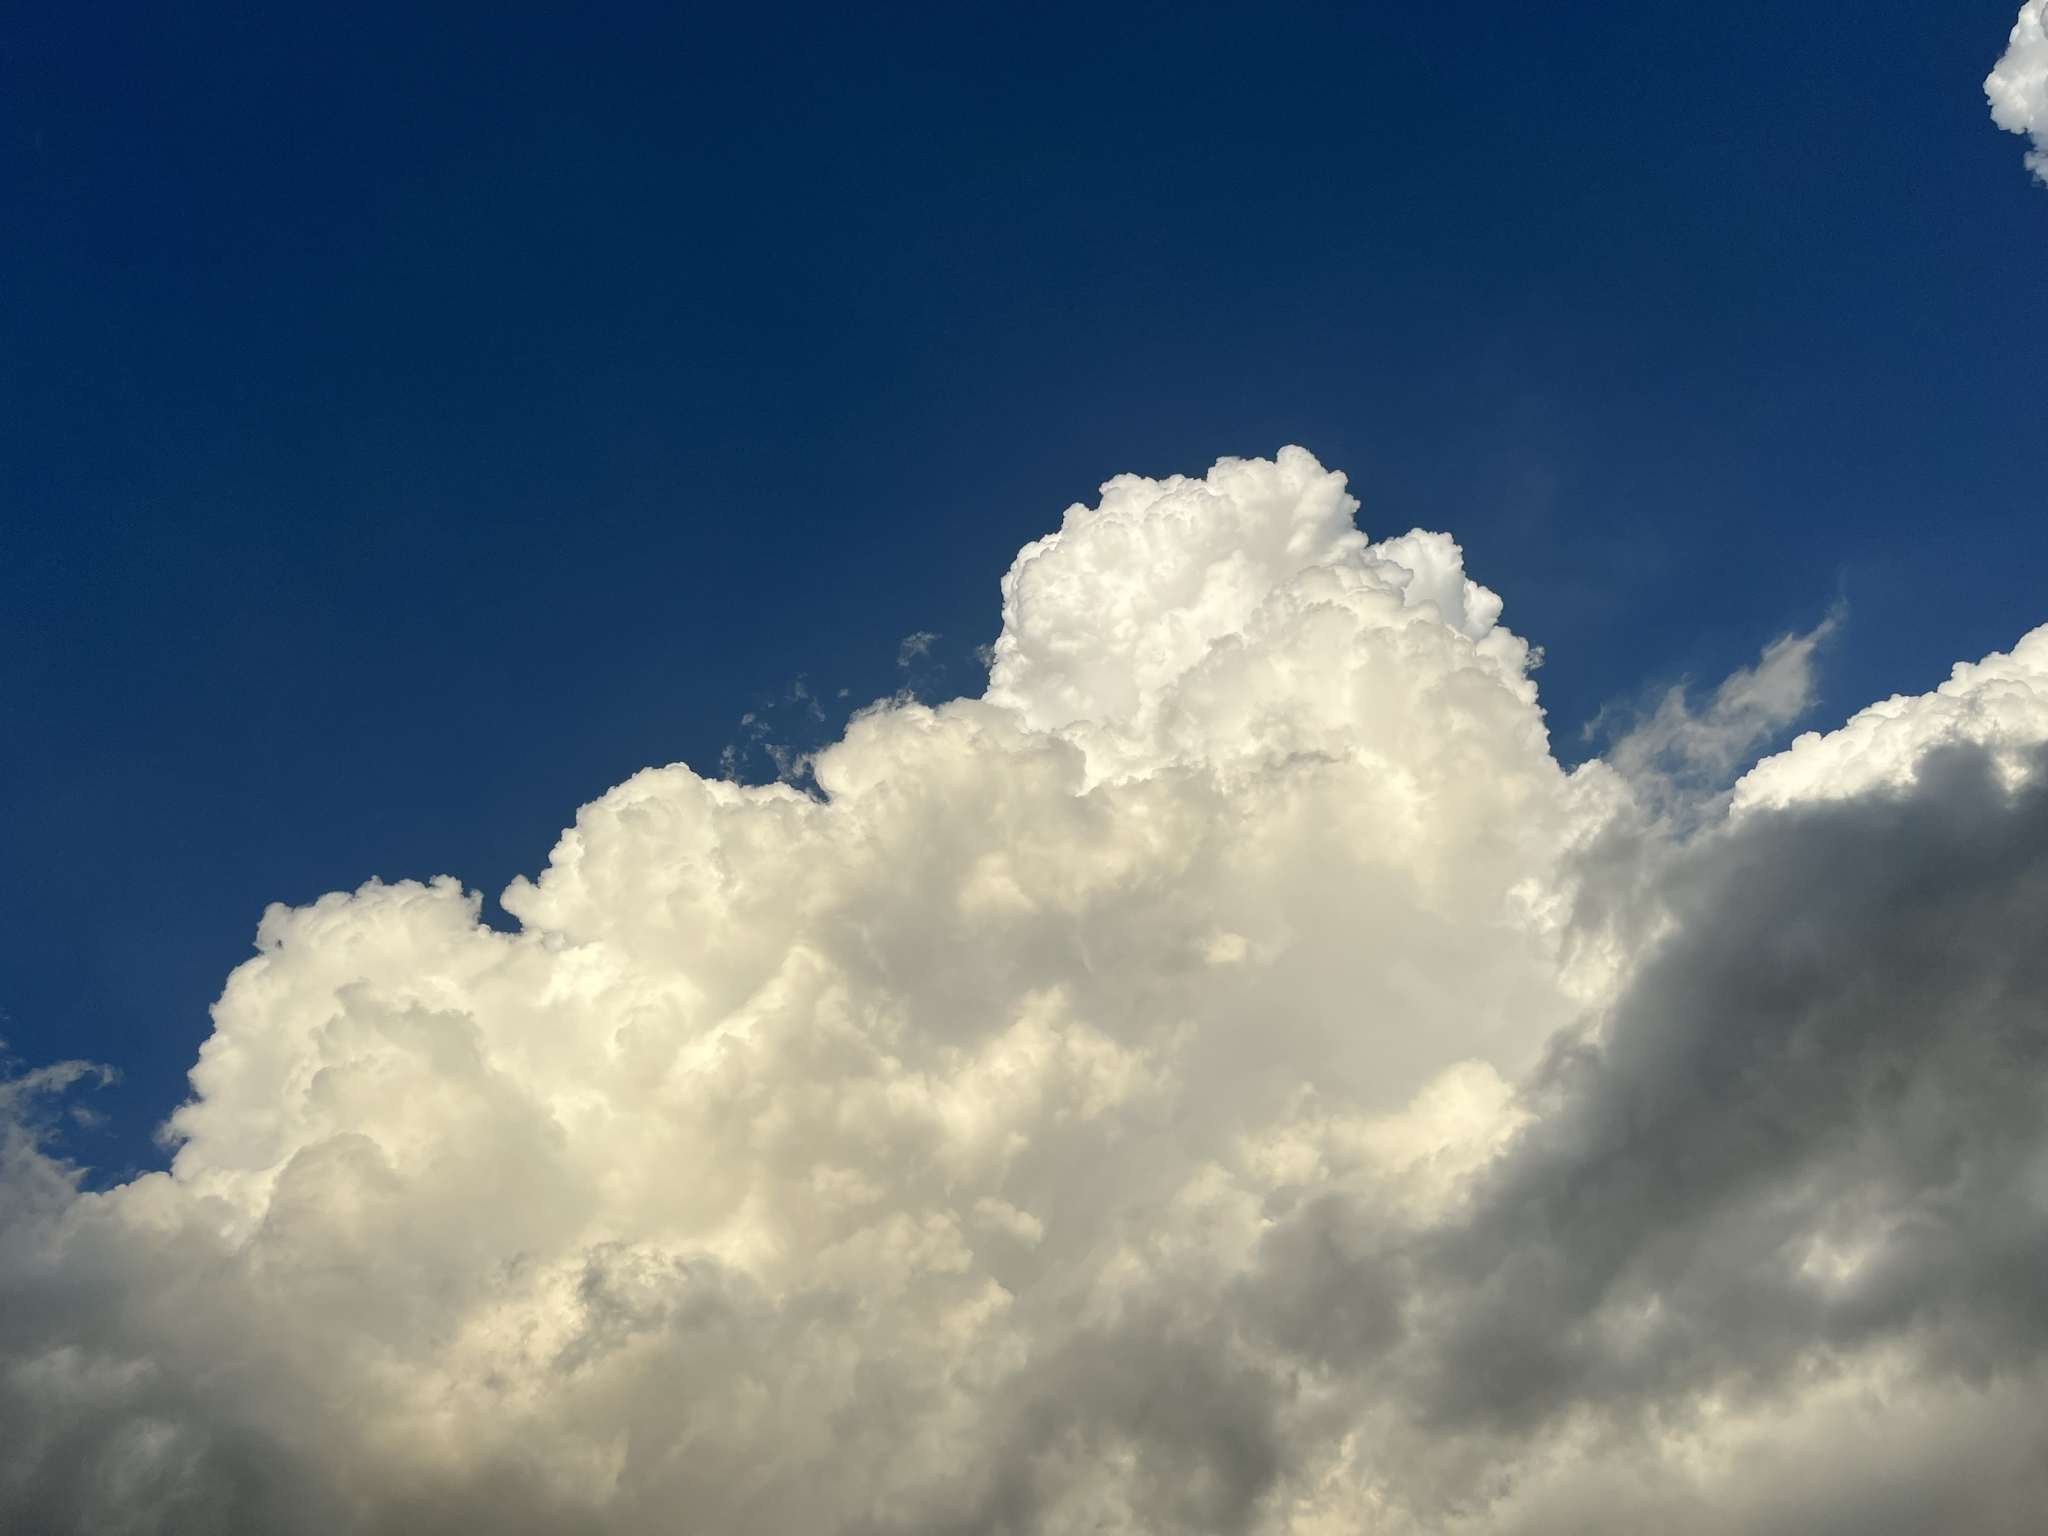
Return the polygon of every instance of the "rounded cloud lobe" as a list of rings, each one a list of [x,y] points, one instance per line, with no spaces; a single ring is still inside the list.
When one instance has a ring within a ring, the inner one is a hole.
[[[493,932],[457,883],[376,885],[270,913],[216,1008],[169,1172],[92,1194],[36,1146],[37,1107],[63,1071],[10,1085],[0,1188],[0,1510],[9,1529],[145,1532],[1107,1532],[2026,1530],[2048,1496],[2048,973],[2048,629],[1918,699],[1895,699],[1757,766],[1696,826],[1604,762],[1566,773],[1551,756],[1524,646],[1444,534],[1367,539],[1340,477],[1295,448],[1190,479],[1119,478],[1016,560],[984,697],[870,710],[812,764],[819,795],[648,769],[581,811],[540,877],[506,893],[521,932]]]
[[[2038,179],[2048,184],[2048,0],[2025,0],[2010,33],[2008,47],[1983,84],[1994,122],[2002,129],[2030,137],[2033,148],[2024,161]]]

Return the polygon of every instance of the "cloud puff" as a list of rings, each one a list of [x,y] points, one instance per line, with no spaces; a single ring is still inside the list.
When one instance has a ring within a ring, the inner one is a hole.
[[[1369,541],[1340,477],[1291,448],[1190,479],[1119,478],[1016,560],[983,698],[877,706],[811,761],[818,795],[653,768],[582,809],[540,877],[505,894],[521,932],[493,932],[455,881],[378,885],[271,912],[216,1008],[170,1171],[90,1194],[34,1144],[34,1079],[12,1087],[0,1203],[0,1510],[9,1529],[145,1532],[1204,1532],[2022,1529],[2047,1493],[2048,1033],[2047,634],[1758,765],[1691,831],[1606,762],[1565,773],[1551,756],[1524,646],[1442,533]],[[1806,639],[1779,646],[1687,728],[1717,750],[1803,699]]]
[[[2004,130],[2029,136],[2034,147],[2024,161],[2037,178],[2048,184],[2048,0],[2025,0],[2009,36],[2009,46],[1983,84],[1995,124]]]

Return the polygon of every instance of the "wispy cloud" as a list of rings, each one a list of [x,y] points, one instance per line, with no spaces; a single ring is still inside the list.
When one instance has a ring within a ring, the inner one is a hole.
[[[1755,667],[1739,669],[1720,683],[1703,709],[1694,711],[1683,683],[1667,690],[1652,713],[1638,720],[1610,746],[1605,758],[1657,813],[1695,821],[1711,812],[1731,788],[1736,772],[1755,752],[1810,710],[1814,701],[1814,657],[1817,648],[1840,626],[1844,611],[1838,608],[1806,634],[1782,636],[1767,646]]]

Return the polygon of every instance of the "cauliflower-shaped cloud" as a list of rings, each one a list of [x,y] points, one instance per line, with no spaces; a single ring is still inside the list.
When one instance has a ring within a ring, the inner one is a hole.
[[[582,810],[540,876],[505,893],[520,932],[493,932],[457,882],[377,884],[269,914],[217,1005],[169,1170],[96,1194],[36,1148],[34,1103],[64,1072],[11,1086],[0,1180],[0,1524],[18,1530],[639,1533],[1729,1530],[2006,1530],[2048,1490],[2040,1265],[2048,1256],[2043,912],[2048,912],[2048,633],[1755,767],[1707,824],[1681,832],[1606,762],[1566,772],[1552,758],[1524,647],[1442,533],[1370,540],[1338,475],[1291,448],[1190,479],[1119,478],[1016,559],[984,697],[866,711],[813,764],[819,795],[650,768]],[[1804,694],[1804,654],[1784,649],[1658,751],[1731,741]]]

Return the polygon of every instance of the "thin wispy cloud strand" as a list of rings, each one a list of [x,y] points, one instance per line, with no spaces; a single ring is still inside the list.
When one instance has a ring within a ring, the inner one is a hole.
[[[1443,533],[1363,534],[1341,477],[1294,448],[1271,461],[1222,460],[1202,479],[1120,477],[1015,560],[983,697],[876,707],[810,761],[817,793],[650,768],[581,810],[539,877],[505,894],[521,931],[493,932],[457,882],[377,884],[264,916],[256,955],[227,981],[165,1172],[91,1194],[35,1138],[66,1068],[11,1087],[0,1194],[0,1524],[21,1531],[408,1533],[1588,1532],[2031,1531],[2048,1492],[2048,630],[1757,763],[1692,819],[1666,815],[1643,763],[1725,771],[1803,705],[1812,635],[1780,642],[1705,709],[1652,720],[1635,763],[1556,763],[1522,642]]]
[[[1667,814],[1696,818],[1719,807],[1738,767],[1766,742],[1812,708],[1815,649],[1840,625],[1838,612],[1806,634],[1784,636],[1767,646],[1756,667],[1740,669],[1721,683],[1703,711],[1692,709],[1683,684],[1666,691],[1656,709],[1613,742],[1604,756],[1647,805]]]

